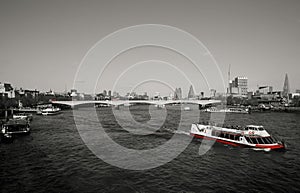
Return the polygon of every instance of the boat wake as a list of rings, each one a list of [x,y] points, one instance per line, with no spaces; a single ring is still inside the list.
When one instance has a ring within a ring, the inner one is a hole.
[[[172,132],[175,134],[181,134],[190,136],[190,132],[182,131],[178,131],[176,130]]]

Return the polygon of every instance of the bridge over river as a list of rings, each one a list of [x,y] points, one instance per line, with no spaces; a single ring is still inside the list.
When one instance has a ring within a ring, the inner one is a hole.
[[[120,106],[126,104],[148,104],[161,106],[171,104],[195,104],[203,106],[213,104],[217,104],[222,102],[219,100],[112,100],[114,101],[106,100],[107,101],[101,100],[92,100],[86,101],[82,100],[74,101],[76,100],[72,101],[52,101],[52,104],[57,104],[71,106],[72,108],[78,105],[89,104],[105,104],[113,106]]]

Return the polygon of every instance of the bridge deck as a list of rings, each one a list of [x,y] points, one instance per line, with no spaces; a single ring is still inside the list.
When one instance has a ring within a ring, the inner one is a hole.
[[[108,101],[104,101],[92,100],[90,101],[52,101],[53,104],[60,104],[64,105],[73,106],[84,104],[106,104],[116,106],[127,104],[135,104],[140,103],[156,105],[178,104],[194,104],[203,105],[221,103],[221,101],[219,100],[126,100]]]

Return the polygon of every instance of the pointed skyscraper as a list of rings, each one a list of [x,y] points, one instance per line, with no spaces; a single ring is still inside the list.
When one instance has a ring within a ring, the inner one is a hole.
[[[290,88],[289,84],[288,75],[286,74],[283,88],[283,97],[286,97],[287,99],[289,92],[290,94]]]
[[[194,98],[195,96],[193,87],[191,84],[188,94],[188,99]]]

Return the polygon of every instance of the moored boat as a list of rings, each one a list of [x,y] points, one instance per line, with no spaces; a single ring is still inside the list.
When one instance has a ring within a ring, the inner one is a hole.
[[[14,114],[13,117],[13,119],[20,119],[32,121],[33,119],[33,118],[32,114],[26,113],[17,113],[19,114]]]
[[[257,149],[261,149],[267,151],[278,149],[285,149],[285,144],[281,141],[278,140],[272,136],[265,130],[263,126],[249,125],[244,128],[228,128],[211,125],[201,124],[196,123],[192,124],[190,133],[193,137],[211,140],[215,140],[220,143],[235,146],[245,147]]]
[[[12,140],[14,136],[24,134],[29,134],[30,132],[30,125],[28,121],[20,119],[12,119],[2,125],[1,131],[1,135],[4,140],[7,141]]]
[[[52,107],[46,107],[48,108],[41,109],[41,114],[44,115],[55,115],[60,113],[61,111],[61,109],[60,108],[51,106]]]
[[[247,107],[246,109],[240,108],[229,108],[219,109],[215,107],[212,107],[205,109],[205,112],[216,113],[237,113],[246,114],[250,113],[249,109]]]

